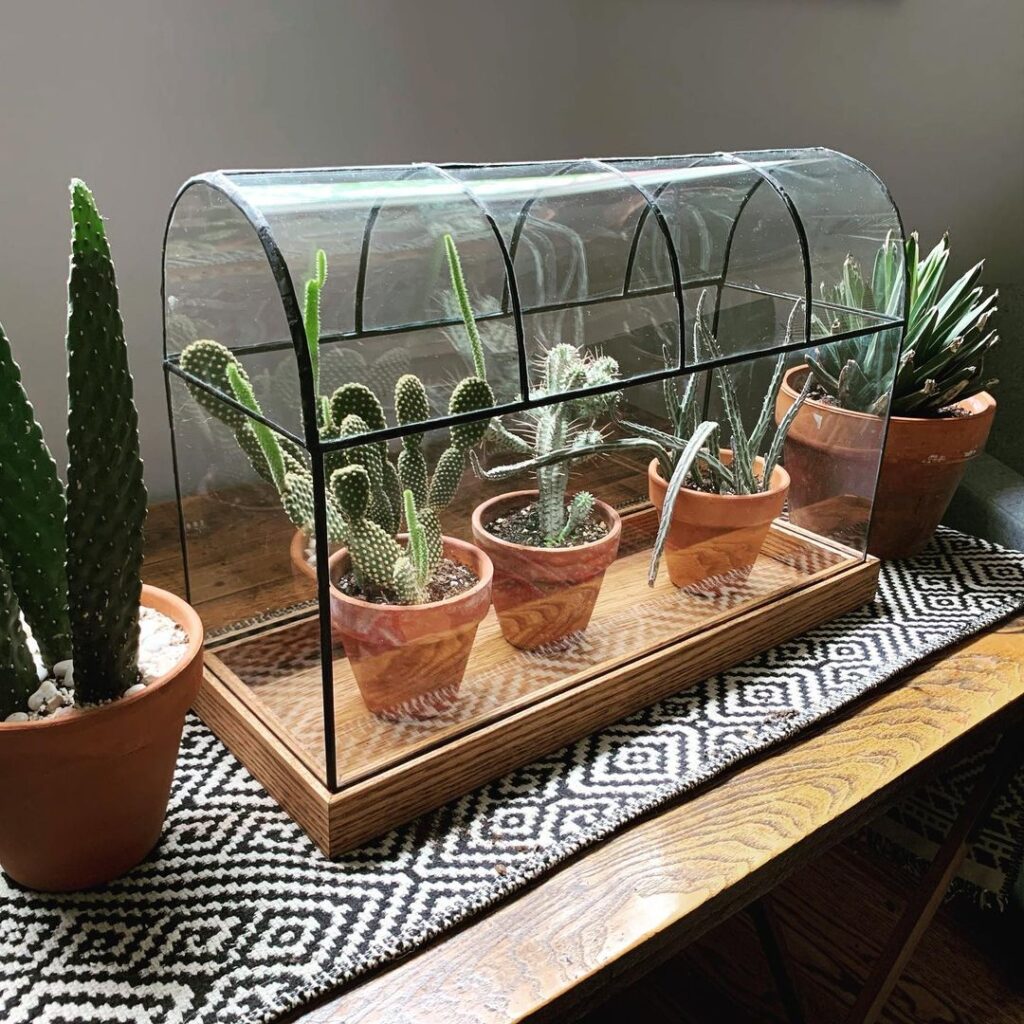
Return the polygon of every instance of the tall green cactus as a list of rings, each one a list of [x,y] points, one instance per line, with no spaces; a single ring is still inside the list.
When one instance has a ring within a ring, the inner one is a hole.
[[[113,267],[101,217],[84,182],[71,182],[72,252],[68,291],[68,482],[66,499],[49,452],[25,394],[6,338],[0,329],[0,718],[26,709],[26,700],[39,683],[37,669],[21,620],[30,626],[45,666],[73,657],[76,704],[85,705],[112,700],[138,681],[138,624],[141,587],[142,533],[146,508],[135,408]]]
[[[20,373],[3,329],[0,325],[0,409],[4,418],[0,436],[0,551],[7,562],[14,592],[18,594],[21,610],[38,644],[46,666],[71,657],[71,634],[67,608],[66,547],[64,530],[65,498],[56,468],[21,382]]]
[[[143,533],[147,496],[143,481],[135,408],[113,265],[101,217],[86,185],[78,179],[72,182],[72,254],[68,293],[68,331],[67,338],[69,401],[68,429],[67,572],[70,620],[74,655],[76,695],[84,703],[113,699],[138,680],[137,664]]]

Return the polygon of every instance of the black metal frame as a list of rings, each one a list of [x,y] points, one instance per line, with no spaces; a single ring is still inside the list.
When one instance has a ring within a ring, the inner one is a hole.
[[[164,305],[163,360],[186,595],[191,601],[191,585],[170,383],[172,374],[271,428],[309,452],[314,493],[314,523],[326,766],[327,785],[332,793],[339,792],[334,730],[325,725],[334,720],[333,653],[329,608],[328,546],[323,455],[350,447],[533,409],[567,400],[569,394],[531,396],[523,314],[555,312],[661,294],[673,294],[677,305],[679,358],[675,366],[572,392],[574,398],[605,393],[769,356],[812,348],[818,344],[874,334],[881,330],[900,329],[902,348],[909,289],[905,288],[903,316],[898,318],[818,300],[816,307],[857,314],[874,320],[867,327],[812,340],[813,283],[807,234],[795,202],[779,180],[745,156],[723,153],[691,155],[685,159],[713,159],[751,170],[756,179],[737,206],[725,244],[720,274],[689,279],[683,275],[669,223],[660,201],[671,180],[652,192],[628,178],[617,165],[634,161],[622,158],[552,162],[552,177],[583,166],[607,172],[645,200],[632,235],[621,292],[522,309],[514,265],[523,227],[539,192],[527,199],[519,213],[508,245],[492,213],[467,182],[455,176],[452,171],[534,165],[525,163],[402,165],[398,181],[429,170],[462,191],[493,233],[505,270],[505,284],[499,310],[477,316],[478,321],[511,317],[515,329],[520,399],[469,413],[441,416],[426,422],[388,427],[354,437],[324,440],[319,436],[312,368],[300,305],[286,261],[262,212],[251,205],[231,179],[240,175],[286,173],[290,169],[217,171],[194,176],[183,185],[173,201],[163,236],[161,297]],[[190,189],[202,186],[215,191],[232,204],[253,227],[279,291],[290,339],[232,348],[237,355],[293,349],[297,363],[303,431],[301,436],[265,416],[254,414],[234,398],[181,368],[178,353],[167,352],[166,311],[166,254],[168,238],[178,203]],[[804,331],[801,340],[687,365],[685,344],[686,292],[709,287],[717,289],[711,330],[717,333],[723,291],[728,288],[804,304]],[[804,292],[803,296],[727,283],[735,231],[749,203],[763,184],[773,191],[789,213],[802,257]],[[383,199],[369,209],[364,227],[357,271],[353,331],[323,335],[321,345],[458,325],[459,319],[447,318],[366,329],[363,320],[363,301],[374,226],[384,205]],[[672,281],[671,285],[631,289],[636,256],[648,217],[653,215],[664,240]],[[873,177],[895,213],[903,239],[903,220],[887,186],[865,164],[822,147],[798,151],[842,157]],[[362,168],[305,168],[301,172],[353,170]],[[706,387],[704,401],[706,408],[711,391]],[[883,446],[889,425],[886,413]],[[679,160],[679,156],[650,159]],[[395,169],[392,165],[372,169]]]

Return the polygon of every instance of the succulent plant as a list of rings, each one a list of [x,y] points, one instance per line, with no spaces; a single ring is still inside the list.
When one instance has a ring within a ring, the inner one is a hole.
[[[621,396],[619,391],[611,391],[574,398],[571,393],[586,388],[610,384],[618,378],[618,364],[613,358],[586,352],[569,343],[558,343],[549,348],[542,358],[540,385],[534,393],[536,397],[567,395],[566,400],[528,410],[522,417],[523,436],[510,430],[499,420],[493,421],[487,434],[496,449],[527,456],[527,461],[478,471],[489,480],[501,480],[528,469],[535,470],[538,490],[537,508],[540,531],[547,545],[562,544],[572,531],[568,527],[571,516],[575,525],[585,522],[594,505],[593,495],[583,491],[567,504],[566,497],[570,472],[569,462],[595,455],[602,446],[603,436],[596,424],[602,416],[611,415]],[[550,459],[556,453],[564,453],[565,457]]]
[[[488,430],[488,418],[451,426],[448,445],[430,471],[421,432],[408,433],[402,439],[396,467],[386,441],[373,441],[331,451],[324,456],[330,484],[325,495],[329,543],[349,546],[356,576],[376,587],[389,587],[403,602],[421,598],[428,584],[402,564],[398,581],[392,578],[393,556],[403,550],[395,539],[404,518],[411,535],[410,507],[414,510],[416,538],[423,539],[427,570],[433,575],[443,556],[440,513],[452,502],[471,452]],[[256,473],[276,489],[293,524],[308,535],[313,534],[314,488],[304,451],[257,419],[226,403],[191,381],[188,388],[200,406],[231,430]],[[350,381],[339,386],[329,398],[317,395],[318,426],[322,439],[354,438],[387,427],[383,405],[373,390],[365,384]],[[476,373],[455,384],[448,403],[448,414],[457,415],[490,409],[495,399],[486,378],[485,358],[453,238],[447,234],[444,239],[453,292],[463,318]],[[263,415],[246,372],[228,348],[213,340],[196,340],[181,352],[180,365],[192,376],[206,382],[257,416]],[[327,278],[326,257],[318,250],[314,274],[305,285],[304,321],[315,383],[319,381],[320,296]],[[429,422],[431,412],[426,390],[418,376],[404,373],[395,384],[394,405],[399,425],[408,426]],[[421,563],[410,554],[410,564],[418,570]]]
[[[77,704],[91,704],[116,698],[138,681],[138,631],[143,529],[146,507],[135,409],[113,266],[100,214],[86,185],[77,179],[71,182],[72,252],[68,292],[68,484],[66,496],[27,397],[7,340],[0,328],[0,588],[0,614],[4,636],[0,644],[0,718],[24,709],[39,680],[23,622],[37,641],[44,668],[73,656]]]
[[[901,353],[898,349],[898,331],[882,330],[868,336],[823,344],[808,357],[814,382],[842,408],[880,415],[889,407],[892,416],[939,417],[950,405],[998,383],[984,378],[984,355],[998,340],[998,332],[988,330],[989,319],[996,310],[997,291],[986,296],[979,283],[984,261],[977,263],[943,293],[943,285],[950,252],[948,234],[922,259],[916,232],[906,241],[905,252],[890,233],[876,254],[870,282],[864,279],[859,263],[850,255],[845,259],[842,279],[830,288],[822,287],[822,299],[833,304],[897,316],[903,311],[903,259],[908,270],[907,324]],[[871,319],[839,311],[828,324],[815,317],[821,335],[871,326]]]

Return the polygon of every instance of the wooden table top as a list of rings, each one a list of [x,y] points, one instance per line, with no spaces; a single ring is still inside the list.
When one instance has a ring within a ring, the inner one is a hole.
[[[846,836],[946,761],[1002,730],[1009,721],[1024,714],[1024,614],[925,663],[829,723],[734,770],[574,858],[506,902],[318,1006],[295,1013],[288,1019],[308,1024],[502,1024],[523,1019],[569,1021],[772,888],[798,864]],[[148,582],[176,586],[169,516],[162,510],[152,517]]]

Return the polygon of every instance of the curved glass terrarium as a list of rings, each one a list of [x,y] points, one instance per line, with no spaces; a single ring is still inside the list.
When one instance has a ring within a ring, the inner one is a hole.
[[[818,394],[808,367],[824,347],[855,342],[888,393],[902,335],[905,302],[901,220],[885,187],[863,164],[827,149],[494,165],[433,165],[209,173],[188,181],[175,200],[164,241],[165,359],[189,599],[207,622],[210,673],[297,765],[335,795],[607,675],[861,565],[888,409],[845,416],[839,428],[822,426],[807,403]],[[371,580],[364,544],[371,533],[405,591]],[[850,282],[851,258],[870,268],[881,250],[875,281]],[[410,510],[429,551],[405,542]],[[659,510],[668,501],[673,513],[659,542]]]

